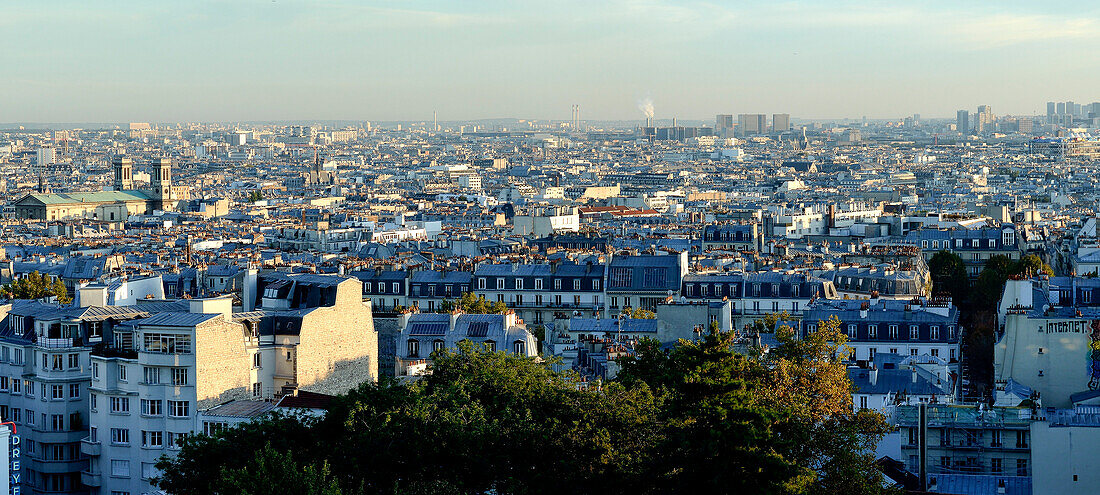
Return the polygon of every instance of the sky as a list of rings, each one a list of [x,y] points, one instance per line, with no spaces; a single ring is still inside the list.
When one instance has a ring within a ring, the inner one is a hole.
[[[442,121],[494,118],[569,119],[571,105],[580,104],[582,120],[640,119],[639,101],[652,100],[656,118],[709,119],[719,113],[788,113],[797,119],[854,118],[953,117],[956,110],[990,104],[995,114],[1041,114],[1047,100],[1100,101],[1100,1],[866,1],[480,0],[324,0],[0,1],[0,122],[146,122],[289,120],[430,120],[434,110]]]

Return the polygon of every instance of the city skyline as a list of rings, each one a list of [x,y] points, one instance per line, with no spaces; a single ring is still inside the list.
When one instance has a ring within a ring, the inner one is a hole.
[[[105,8],[69,2],[5,7],[0,38],[17,49],[0,53],[0,63],[15,69],[0,84],[7,101],[0,122],[125,122],[343,120],[430,121],[435,110],[441,121],[511,118],[570,120],[570,106],[580,105],[580,120],[643,120],[638,102],[652,100],[655,119],[712,120],[715,113],[790,113],[794,119],[897,119],[917,112],[927,118],[951,118],[955,111],[989,104],[997,114],[1044,115],[1046,101],[1094,101],[1089,84],[1100,72],[1086,54],[1091,41],[1100,40],[1097,7],[1079,2],[1037,7],[1021,2],[981,3],[959,7],[943,2],[922,2],[901,7],[882,2],[709,4],[700,2],[616,1],[593,6],[570,1],[544,5],[493,1],[457,6],[439,2],[340,2],[310,3],[280,0],[220,4],[205,2],[183,8],[162,1]]]

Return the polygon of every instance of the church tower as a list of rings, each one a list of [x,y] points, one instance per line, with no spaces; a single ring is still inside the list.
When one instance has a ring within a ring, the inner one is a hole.
[[[115,191],[122,191],[133,190],[133,161],[129,158],[120,156],[116,156],[113,161],[114,179],[113,183]]]
[[[175,203],[173,194],[171,173],[172,163],[169,158],[154,158],[150,166],[151,186],[150,195],[153,201],[153,208],[159,210],[166,211],[174,208]]]

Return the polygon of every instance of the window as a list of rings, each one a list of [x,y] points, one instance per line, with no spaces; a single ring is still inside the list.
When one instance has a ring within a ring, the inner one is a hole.
[[[170,417],[189,417],[189,401],[176,401],[168,400],[168,411]]]
[[[128,460],[116,459],[111,459],[111,476],[129,477],[130,473],[130,465]]]
[[[130,441],[129,429],[119,428],[111,428],[111,442],[114,444],[125,445],[129,445]]]
[[[167,447],[176,449],[180,448],[180,441],[188,435],[187,433],[179,433],[167,432]]]
[[[909,336],[910,340],[915,340],[919,339],[919,326],[917,325],[910,325],[909,330]]]
[[[141,414],[149,416],[159,416],[163,415],[162,404],[163,404],[162,400],[156,399],[157,400],[141,399]]]
[[[155,463],[150,463],[144,462],[141,464],[142,468],[142,473],[141,475],[143,479],[151,479],[157,477],[159,473],[156,469]]]
[[[484,342],[490,352],[495,352],[496,350],[496,345],[495,341],[491,340],[488,340]]]
[[[174,386],[186,386],[188,383],[188,377],[187,368],[172,368],[172,382]]]
[[[65,431],[64,420],[64,416],[55,414],[50,416],[51,423],[50,424],[52,431]]]
[[[118,380],[121,381],[125,382],[126,380],[126,365],[122,364],[118,364]]]
[[[98,428],[94,426],[92,426],[89,430],[90,435],[89,436],[89,440],[94,443],[94,442],[98,442]]]
[[[25,409],[26,424],[30,426],[35,426],[35,412],[30,409]]]
[[[557,291],[557,290],[561,290],[561,279],[554,279],[553,282],[553,289]]]
[[[609,275],[609,287],[614,288],[624,288],[632,286],[633,269],[628,267],[616,267],[611,269]]]
[[[868,337],[872,339],[873,339],[877,338],[877,325],[875,324],[869,324],[868,327]]]
[[[930,326],[930,339],[933,340],[938,340],[939,338],[939,326]]]
[[[253,354],[252,359],[252,366],[254,369],[258,369],[262,368],[262,365],[261,354],[257,352],[257,353]]]
[[[407,343],[407,357],[419,357],[419,344],[418,340],[413,339],[409,339]]]
[[[516,278],[514,282],[514,286],[516,290],[522,290],[524,289],[524,285],[523,280],[522,278]]]
[[[159,368],[153,367],[144,367],[144,380],[146,384],[154,385],[160,383],[160,372]]]
[[[87,324],[88,332],[89,340],[102,339],[102,322],[88,322]]]
[[[543,288],[543,279],[539,278],[535,278],[537,279],[534,279],[534,289],[537,290],[542,290]]]
[[[25,392],[26,397],[34,398],[35,393],[35,389],[34,382],[29,380],[24,380],[24,386],[26,393]]]
[[[581,290],[581,280],[579,279],[573,279],[573,291],[577,291]]]
[[[14,394],[18,394],[22,392],[22,380],[18,378],[13,378],[11,381],[11,392]]]
[[[190,353],[192,348],[190,335],[174,334],[146,333],[144,336],[144,349],[146,352],[167,354]]]
[[[3,376],[5,377],[0,377],[0,391],[8,391],[10,387],[9,382],[9,377]]]
[[[113,413],[129,413],[129,397],[110,397],[110,411]]]
[[[1028,463],[1027,459],[1016,459],[1017,470],[1016,475],[1021,477],[1028,476]]]
[[[99,377],[99,363],[93,361],[92,366],[92,374],[94,379],[98,379]]]
[[[59,400],[64,399],[64,385],[51,385],[51,399],[55,400]]]
[[[889,325],[889,338],[892,339],[897,339],[898,337],[898,325]]]
[[[596,291],[600,290],[600,280],[598,279],[593,279],[592,282],[592,288],[595,292]]]
[[[513,343],[513,350],[514,354],[521,355],[525,355],[525,342],[518,340]]]
[[[262,384],[257,382],[252,384],[252,393],[253,397],[261,397],[262,395]]]
[[[486,287],[486,280],[483,276],[478,279],[478,288],[481,289],[485,289]]]
[[[807,333],[810,334],[811,334],[816,331],[816,325],[811,323],[812,324],[807,324]]]
[[[855,339],[857,335],[857,325],[855,324],[848,324],[847,329],[848,337],[851,339]]]
[[[990,464],[991,472],[995,474],[1000,474],[1003,470],[1003,459],[999,458],[990,458]]]
[[[68,369],[77,369],[80,367],[79,358],[79,354],[68,354]]]
[[[953,325],[948,325],[948,338],[950,339],[954,339],[955,335],[955,326]]]
[[[97,402],[98,398],[98,395],[94,393],[91,393],[89,397],[90,405],[90,409],[93,411],[97,410],[98,406]]]
[[[504,283],[505,283],[503,278],[497,278],[496,281],[496,286],[497,290],[503,290],[504,288]]]
[[[1016,431],[1016,448],[1028,448],[1028,431]]]
[[[444,340],[440,339],[436,339],[433,343],[433,352],[437,351],[441,351],[445,348],[445,344]]]
[[[990,430],[991,434],[991,440],[990,447],[1001,447],[1001,430]]]

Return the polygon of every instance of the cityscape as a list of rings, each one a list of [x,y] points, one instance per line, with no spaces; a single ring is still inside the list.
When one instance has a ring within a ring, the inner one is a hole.
[[[835,17],[809,5],[733,6],[655,1],[593,6],[589,21],[574,20],[563,6],[446,6],[430,2],[305,5],[277,0],[175,11],[175,7],[6,7],[16,36],[34,19],[63,12],[40,45],[0,59],[33,74],[1,85],[12,104],[0,106],[0,439],[0,478],[12,495],[719,493],[1036,495],[1100,494],[1100,94],[1089,94],[1097,75],[1077,75],[1082,82],[991,88],[986,99],[969,87],[1002,76],[1011,53],[1079,53],[1100,35],[1093,6],[1068,18],[1007,5],[993,17],[971,10],[975,32],[999,34],[965,39],[992,59],[987,74],[969,74],[951,86],[868,82],[816,99],[771,79],[696,72],[652,46],[711,38],[746,21],[768,27],[790,13],[787,38],[852,26],[900,33],[878,50],[929,43],[901,24],[899,14],[925,29],[950,8],[933,3],[907,8],[837,2]],[[194,51],[161,41],[178,35],[202,46],[225,26],[268,30],[299,46],[283,54],[226,43],[238,67],[211,56],[207,76],[159,71],[183,62],[201,73]],[[861,73],[875,61],[846,58],[841,49],[786,39],[771,48],[775,71],[801,56],[812,86],[814,66],[845,60]],[[495,33],[539,55],[608,49],[606,67],[577,53],[575,75],[547,61],[560,78],[511,58],[513,46],[475,45]],[[121,61],[89,66],[83,16],[122,30]],[[167,31],[144,46],[126,19],[156,20]],[[618,66],[635,56],[654,64],[640,76]],[[344,79],[360,77],[360,61],[373,72],[359,93]],[[573,22],[618,33],[608,37],[575,33]],[[87,71],[87,80],[62,78],[55,64]],[[949,61],[920,77],[956,77]],[[282,85],[249,80],[288,70]],[[369,61],[355,44],[376,33]],[[824,117],[846,98],[854,114]],[[817,68],[833,92],[837,69]],[[687,76],[672,91],[663,70]],[[619,51],[627,40],[649,54]]]

